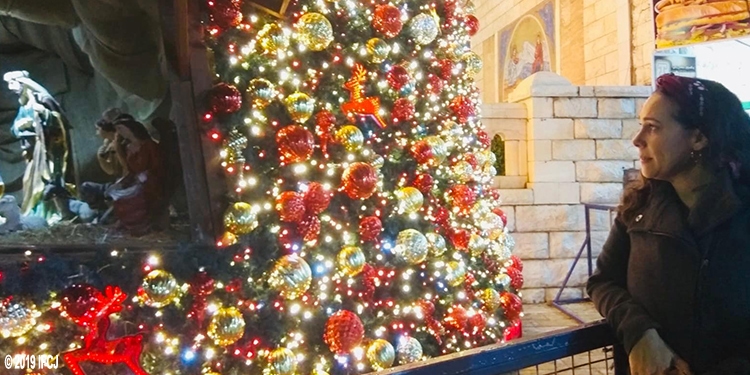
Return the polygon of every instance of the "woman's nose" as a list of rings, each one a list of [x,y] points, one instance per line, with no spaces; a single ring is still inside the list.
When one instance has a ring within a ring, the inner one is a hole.
[[[640,148],[644,146],[645,144],[643,140],[642,131],[639,130],[635,135],[632,140],[633,145],[638,148]]]

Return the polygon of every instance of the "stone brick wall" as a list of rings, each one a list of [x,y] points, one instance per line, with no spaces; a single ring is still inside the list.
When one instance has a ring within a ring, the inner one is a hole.
[[[652,78],[652,57],[654,49],[654,35],[651,2],[653,0],[632,0],[631,7],[631,13],[633,49],[632,55],[633,63],[633,79],[632,83],[636,85],[650,85]]]
[[[583,203],[617,204],[621,193],[624,169],[637,167],[637,152],[630,142],[638,128],[637,111],[651,92],[649,86],[574,86],[564,78],[552,73],[539,73],[522,82],[510,97],[512,103],[486,104],[483,108],[483,122],[491,136],[501,134],[506,140],[506,176],[496,178],[496,187],[500,188],[503,205],[517,244],[515,252],[525,261],[523,298],[528,303],[553,300],[585,238],[585,221]],[[598,254],[607,235],[611,218],[605,213],[593,213],[592,218],[594,255]],[[576,268],[564,297],[581,297],[586,276],[586,262],[582,260]]]

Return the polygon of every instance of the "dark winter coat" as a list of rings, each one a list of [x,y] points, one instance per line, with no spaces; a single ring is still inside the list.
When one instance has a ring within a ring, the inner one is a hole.
[[[663,339],[678,355],[689,363],[694,373],[750,374],[750,264],[750,189],[733,183],[728,177],[723,177],[705,188],[694,208],[689,213],[669,183],[657,182],[646,204],[630,223],[617,218],[597,262],[597,270],[587,283],[587,290],[598,310],[613,327],[628,353],[648,329],[655,328]]]

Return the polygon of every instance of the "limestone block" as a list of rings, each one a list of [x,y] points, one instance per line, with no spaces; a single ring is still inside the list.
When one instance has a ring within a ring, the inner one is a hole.
[[[515,246],[513,253],[522,259],[548,259],[550,254],[549,242],[547,233],[526,233],[516,232],[511,234],[515,242]]]
[[[528,180],[527,176],[509,176],[498,176],[494,177],[493,183],[493,187],[500,189],[524,189]]]
[[[530,304],[537,304],[545,302],[545,288],[529,288],[529,290],[525,287],[519,292],[523,305]]]
[[[623,119],[622,122],[622,139],[632,140],[640,130],[641,127],[638,119]]]
[[[529,120],[527,126],[527,134],[529,140],[555,140],[574,139],[574,123],[573,119],[561,118],[535,118]]]
[[[547,161],[545,162],[529,162],[529,182],[575,182],[575,166],[573,161]]]
[[[573,259],[551,259],[547,260],[532,260],[524,261],[524,268],[523,273],[525,282],[524,287],[528,288],[551,287],[557,287],[561,286],[569,270],[573,263]],[[570,287],[584,286],[588,276],[587,266],[578,262],[567,285]]]
[[[621,120],[605,119],[576,119],[574,122],[574,134],[576,139],[614,139],[621,138],[623,127],[623,123]]]
[[[578,182],[623,182],[624,170],[632,168],[632,162],[626,161],[581,161],[576,163],[576,178]]]
[[[505,141],[505,174],[509,176],[516,176],[520,175],[519,169],[521,162],[519,159],[519,144],[522,141]]]
[[[583,288],[577,287],[566,287],[562,292],[560,296],[560,300],[567,300],[578,299],[582,298],[583,294]],[[559,292],[559,288],[545,288],[545,301],[550,302],[554,301],[557,296]]]
[[[547,86],[531,87],[531,96],[535,96],[562,97],[574,97],[578,96],[578,87],[570,85],[568,86]]]
[[[579,96],[582,97],[591,97],[595,96],[595,86],[580,86],[579,89]]]
[[[533,206],[517,206],[515,214],[516,216],[516,229],[521,232],[577,231],[584,230],[583,205],[535,205]]]
[[[528,150],[527,148],[528,142],[520,142],[519,147],[519,176],[528,176]]]
[[[554,116],[553,103],[553,99],[548,97],[533,97],[528,99],[523,100],[522,103],[526,106],[527,110],[527,118],[551,118]]]
[[[636,112],[637,116],[640,116],[641,111],[646,101],[646,99],[645,99],[640,98],[635,100]]]
[[[517,103],[492,103],[490,104],[486,103],[481,106],[482,117],[485,118],[522,119],[527,118],[526,108],[523,104]]]
[[[513,206],[500,206],[499,208],[503,211],[507,219],[507,227],[510,232],[515,232],[516,229],[515,224],[515,207]]]
[[[653,89],[649,86],[596,86],[594,90],[596,97],[608,97],[631,98],[646,98],[651,95]]]
[[[635,101],[631,98],[605,98],[603,99],[599,99],[598,104],[598,114],[600,118],[635,118]]]
[[[526,134],[527,128],[526,119],[489,118],[482,118],[482,124],[491,138],[498,134],[502,136],[504,140],[508,141],[513,140],[526,140],[527,136]]]
[[[538,182],[534,183],[529,183],[527,187],[534,191],[534,204],[576,204],[580,203],[580,185],[577,183],[561,183]]]
[[[542,71],[531,75],[523,80],[519,84],[508,96],[509,100],[513,102],[525,99],[529,97],[550,96],[577,96],[578,92],[578,88],[572,85],[568,79],[552,72],[546,71]]]
[[[575,258],[583,245],[585,238],[585,230],[578,232],[551,232],[549,241],[550,253],[550,258]],[[598,256],[608,235],[609,231],[591,231],[592,241],[592,262]],[[587,250],[584,249],[580,261],[586,262]]]
[[[533,204],[533,191],[530,189],[498,189],[499,194],[501,203],[505,205],[528,205]]]
[[[604,231],[608,232],[613,224],[616,217],[616,211],[594,210],[590,210],[590,217],[589,217],[591,229],[593,231]],[[613,209],[617,207],[617,203],[606,203],[602,205],[613,207]]]
[[[581,183],[581,201],[588,203],[617,203],[620,199],[622,192],[622,183]]]
[[[597,117],[597,100],[593,98],[558,98],[554,100],[554,116],[557,117],[580,118],[593,118]]]
[[[638,153],[638,149],[634,146],[630,140],[596,140],[596,155],[597,159],[608,160],[635,160],[639,159]]]
[[[570,160],[574,161],[583,160],[591,160],[596,159],[595,144],[595,140],[556,140],[552,142],[552,160]]]
[[[528,161],[548,161],[552,160],[552,142],[554,141],[548,140],[534,140],[527,143],[528,151]]]

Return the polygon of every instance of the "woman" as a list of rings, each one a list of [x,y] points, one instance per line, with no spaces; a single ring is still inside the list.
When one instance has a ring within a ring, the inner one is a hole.
[[[597,261],[597,270],[588,281],[587,290],[598,310],[613,327],[629,354],[631,374],[750,374],[750,121],[737,97],[720,84],[710,81],[666,75],[657,79],[655,92],[646,102],[641,113],[641,128],[632,141],[640,153],[642,180],[625,192],[612,230]]]

